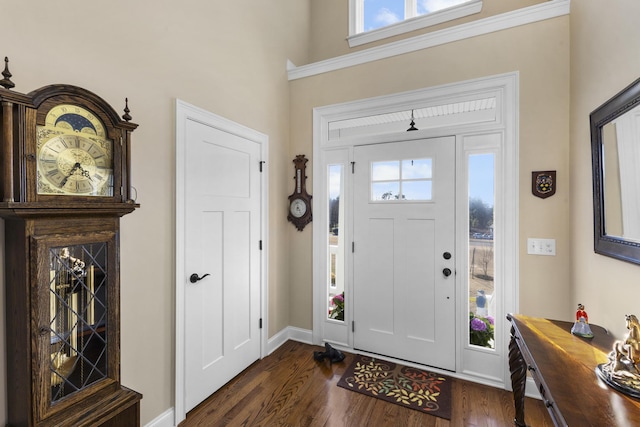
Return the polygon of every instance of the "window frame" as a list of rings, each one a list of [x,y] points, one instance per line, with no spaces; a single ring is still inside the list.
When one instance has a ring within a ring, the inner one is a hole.
[[[416,16],[417,12],[417,0],[405,0],[405,15],[404,20],[397,23],[365,32],[364,29],[364,0],[349,0],[349,35],[347,39],[350,47],[358,46],[398,35],[425,28],[478,13],[482,10],[483,4],[483,0],[471,0],[464,3],[424,15]]]

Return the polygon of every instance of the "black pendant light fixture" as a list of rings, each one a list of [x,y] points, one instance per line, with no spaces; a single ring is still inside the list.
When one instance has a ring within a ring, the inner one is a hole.
[[[412,108],[411,113],[411,117],[410,128],[406,130],[409,131],[414,131],[419,130],[419,129],[415,127],[414,116],[414,111]]]

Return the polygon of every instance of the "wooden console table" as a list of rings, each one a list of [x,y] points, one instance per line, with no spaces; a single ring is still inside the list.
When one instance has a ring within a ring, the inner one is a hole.
[[[509,360],[516,416],[513,424],[519,427],[525,427],[524,401],[527,371],[531,374],[555,425],[560,426],[640,426],[640,400],[627,396],[612,389],[597,377],[595,371],[596,365],[607,362],[607,354],[612,350],[615,339],[603,328],[590,323],[594,339],[584,339],[571,334],[572,323],[510,314],[506,317],[511,323],[511,339],[509,347]]]

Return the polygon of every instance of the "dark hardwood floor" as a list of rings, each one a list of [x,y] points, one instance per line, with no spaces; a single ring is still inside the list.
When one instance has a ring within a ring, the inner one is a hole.
[[[329,427],[350,426],[395,426],[456,427],[462,426],[485,427],[513,426],[514,412],[512,395],[506,391],[453,378],[452,417],[450,421],[344,389],[336,385],[352,358],[353,354],[347,354],[344,362],[331,365],[313,361],[313,351],[321,348],[293,341],[288,341],[268,357],[256,362],[188,414],[186,420],[178,427],[215,426],[325,426]],[[527,398],[526,405],[527,424],[533,427],[544,427],[553,425],[541,401]]]

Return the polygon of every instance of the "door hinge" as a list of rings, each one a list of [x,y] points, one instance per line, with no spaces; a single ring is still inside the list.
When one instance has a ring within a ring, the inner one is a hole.
[[[262,329],[263,325],[262,327],[263,321],[261,317],[259,320],[259,329]]]
[[[355,171],[354,166],[355,168],[355,161],[352,161],[351,163],[352,173],[352,175]]]
[[[259,243],[259,250],[262,250],[262,240],[260,240]]]
[[[352,321],[352,332],[355,332],[355,321]]]
[[[118,138],[120,139],[120,145],[123,146],[123,138],[122,137]]]
[[[356,252],[355,251],[355,242],[352,242],[352,253]]]
[[[263,172],[263,163],[264,165],[265,161],[260,161],[259,164],[259,171],[262,172]]]

